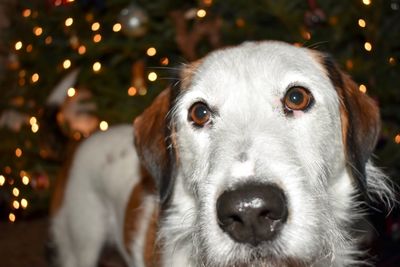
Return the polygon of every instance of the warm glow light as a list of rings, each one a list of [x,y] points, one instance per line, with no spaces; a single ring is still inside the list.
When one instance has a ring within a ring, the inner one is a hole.
[[[131,96],[135,96],[137,92],[137,89],[135,87],[131,86],[128,90],[128,95]]]
[[[22,48],[23,44],[21,41],[17,41],[19,42],[16,42],[15,46],[15,50],[20,50]]]
[[[30,125],[33,125],[37,123],[37,118],[33,116],[34,117],[31,117],[29,121]]]
[[[97,72],[100,71],[101,67],[101,63],[99,62],[95,62],[93,65],[93,71]]]
[[[367,88],[364,84],[360,84],[359,87],[359,91],[363,92],[361,93],[366,93],[367,92]]]
[[[71,97],[75,96],[76,92],[75,88],[72,87],[67,90],[67,94],[70,98]]]
[[[152,56],[156,55],[157,51],[154,47],[149,47],[151,48],[148,48],[146,52],[148,56]]]
[[[19,209],[20,205],[20,203],[16,200],[14,200],[13,203],[13,208],[15,209]]]
[[[369,42],[365,42],[364,46],[365,50],[370,51],[372,50],[372,44]]]
[[[86,52],[86,47],[84,45],[80,45],[78,49],[78,53],[81,55],[85,54]]]
[[[200,18],[202,18],[206,16],[206,11],[203,9],[199,9],[197,12],[197,16]]]
[[[0,186],[3,186],[5,182],[5,177],[2,175],[0,175]]]
[[[140,89],[138,93],[139,93],[139,95],[143,96],[147,94],[147,89],[143,87],[143,88]]]
[[[33,48],[32,44],[28,44],[30,45],[27,45],[26,50],[28,53],[32,52]]]
[[[24,185],[28,185],[29,184],[29,180],[30,181],[28,176],[24,175],[22,178],[22,182]]]
[[[19,148],[18,147],[15,151],[15,155],[18,157],[21,157],[22,155],[22,150]]]
[[[21,201],[21,206],[23,209],[27,208],[28,204],[28,201],[24,198],[22,198]]]
[[[33,33],[37,36],[39,36],[43,33],[43,29],[40,27],[34,27],[33,29]]]
[[[34,84],[35,83],[39,80],[39,74],[38,73],[34,73],[31,78],[31,80]]]
[[[94,35],[93,40],[95,43],[100,42],[102,38],[103,37],[99,34],[95,34],[97,35]]]
[[[19,193],[19,189],[15,187],[14,187],[12,191],[13,195],[16,197],[18,197],[20,192]]]
[[[113,31],[115,32],[119,32],[121,30],[122,26],[120,23],[117,23],[113,25]]]
[[[108,123],[105,121],[101,121],[99,125],[100,130],[102,131],[106,131],[108,128]]]
[[[100,23],[98,22],[96,22],[92,24],[91,27],[92,31],[96,31],[100,29]]]
[[[362,28],[366,27],[366,21],[363,19],[359,19],[358,21],[358,25]]]
[[[34,133],[38,132],[39,128],[39,125],[37,124],[33,124],[31,127],[32,132]]]
[[[69,27],[70,26],[73,24],[73,18],[70,17],[66,19],[65,22],[65,26]]]
[[[390,57],[388,61],[389,61],[389,64],[394,65],[396,64],[396,61],[394,57]]]
[[[52,43],[52,38],[53,37],[49,36],[47,38],[46,36],[45,43],[46,44],[48,45]]]
[[[366,5],[370,5],[371,4],[371,0],[362,0],[363,4]]]
[[[167,57],[163,57],[165,58],[162,58],[160,62],[161,62],[162,66],[163,64],[164,66],[169,64],[169,59]]]
[[[63,64],[63,68],[66,69],[70,68],[71,66],[71,61],[69,59],[65,59],[67,60],[64,60]]]
[[[9,221],[11,222],[15,222],[16,218],[14,214],[12,213],[10,213],[9,216]]]
[[[25,9],[24,11],[23,9],[22,16],[25,17],[29,17],[31,14],[31,10],[29,9]]]
[[[155,81],[157,78],[157,74],[154,72],[150,72],[148,75],[148,80],[151,81]]]
[[[206,5],[211,5],[212,4],[212,0],[203,0],[203,3]]]
[[[398,144],[400,144],[400,134],[397,134],[395,137],[395,142]]]

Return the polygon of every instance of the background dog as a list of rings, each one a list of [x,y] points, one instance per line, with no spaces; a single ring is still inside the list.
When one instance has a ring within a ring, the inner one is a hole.
[[[362,206],[373,201],[391,202],[392,194],[384,175],[372,165],[370,158],[378,136],[380,125],[378,107],[372,99],[359,91],[355,83],[338,69],[329,56],[316,51],[279,42],[247,42],[239,46],[215,51],[206,57],[183,68],[179,84],[161,93],[144,113],[135,120],[134,127],[122,126],[95,135],[84,142],[77,152],[70,173],[61,207],[53,218],[52,235],[59,251],[59,265],[66,267],[87,267],[96,265],[102,248],[106,243],[116,246],[129,266],[210,266],[214,267],[247,266],[283,267],[288,266],[349,266],[359,264],[363,253],[357,246],[357,237],[354,233],[354,224],[362,218]]]

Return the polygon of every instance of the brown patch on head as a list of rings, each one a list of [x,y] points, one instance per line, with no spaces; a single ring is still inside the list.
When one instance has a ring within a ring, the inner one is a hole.
[[[180,82],[181,90],[185,90],[192,84],[192,80],[195,73],[201,64],[203,63],[203,59],[200,59],[186,65],[181,69],[180,76]]]
[[[359,184],[361,190],[365,193],[366,185],[366,172],[365,167],[374,149],[378,139],[380,130],[380,122],[379,109],[375,101],[367,95],[359,90],[357,85],[349,76],[339,69],[332,59],[327,55],[316,52],[312,52],[313,57],[319,62],[330,79],[336,90],[340,101],[340,112],[342,128],[343,142],[346,149],[346,159],[353,176]]]
[[[162,202],[166,201],[172,191],[174,164],[174,159],[173,148],[170,144],[170,124],[167,120],[167,116],[171,103],[171,88],[166,89],[158,95],[151,105],[134,121],[134,140],[137,151],[142,164],[154,180],[157,187],[160,193],[160,197]]]

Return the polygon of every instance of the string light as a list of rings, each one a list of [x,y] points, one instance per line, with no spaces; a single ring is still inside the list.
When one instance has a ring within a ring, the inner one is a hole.
[[[94,72],[99,72],[101,69],[101,63],[100,62],[96,62],[92,65],[94,66],[92,67]]]
[[[72,87],[67,90],[67,94],[70,98],[71,97],[75,96],[76,92],[75,88]]]
[[[394,141],[395,139],[395,143],[400,144],[400,134],[398,134],[396,135]]]
[[[146,52],[148,56],[155,56],[157,52],[157,50],[153,47],[149,47],[151,48],[148,48]]]
[[[30,181],[29,177],[25,175],[22,177],[22,182],[24,185],[28,185]]]
[[[56,6],[60,6],[62,4],[62,0],[55,0],[54,5]]]
[[[365,28],[366,26],[366,21],[364,19],[360,19],[358,20],[358,24],[361,28]]]
[[[28,44],[30,45],[27,45],[26,50],[28,53],[32,52],[33,48],[32,44]]]
[[[80,45],[78,49],[78,53],[81,55],[85,54],[86,52],[86,47],[84,45]]]
[[[23,45],[24,44],[20,41],[19,41],[15,43],[15,50],[17,50],[17,51],[21,49]]]
[[[364,45],[365,50],[369,52],[372,50],[372,44],[369,42],[365,42]]]
[[[9,216],[9,221],[13,223],[14,221],[15,223],[16,218],[14,214],[12,213],[10,213]]]
[[[39,78],[40,78],[38,73],[34,73],[31,77],[31,81],[34,83],[38,82]]]
[[[204,4],[209,6],[210,5],[212,4],[212,0],[203,0],[203,2]]]
[[[64,60],[63,64],[63,68],[66,69],[70,68],[71,66],[71,61],[69,59],[65,59],[67,60]]]
[[[143,87],[144,88],[140,88],[138,94],[139,92],[139,95],[143,96],[147,94],[147,89]]]
[[[13,203],[13,208],[15,209],[19,209],[20,205],[20,203],[16,200],[14,200]]]
[[[16,197],[18,197],[20,193],[18,188],[14,187],[12,191],[13,195]]]
[[[38,124],[34,124],[31,126],[31,130],[33,133],[37,133],[39,129],[39,125]]]
[[[150,72],[148,75],[148,80],[154,82],[152,81],[156,81],[157,77],[157,74],[154,72]]]
[[[31,10],[29,9],[25,9],[24,11],[23,9],[22,16],[27,18],[28,17],[31,15]]]
[[[94,34],[93,41],[96,43],[100,42],[102,38],[101,34],[96,34],[95,36]]]
[[[169,59],[167,57],[163,57],[160,61],[161,64],[165,66],[169,64]]]
[[[122,29],[122,25],[119,23],[117,23],[113,25],[113,30],[114,32],[118,32]]]
[[[363,4],[366,5],[370,5],[371,4],[371,0],[362,0]]]
[[[100,130],[102,131],[106,131],[108,128],[108,123],[105,121],[101,121],[99,125]]]
[[[18,147],[15,151],[16,158],[17,156],[18,158],[22,156],[22,150],[19,148]]]
[[[48,45],[52,43],[52,38],[53,37],[50,36],[46,37],[45,42],[46,45]]]
[[[395,65],[396,63],[396,61],[394,57],[390,57],[388,61],[390,65]]]
[[[70,17],[66,19],[65,22],[65,26],[69,27],[70,26],[72,25],[74,21],[73,18]]]
[[[360,84],[359,87],[359,91],[363,93],[366,93],[367,92],[367,88],[364,84]]]
[[[6,180],[4,176],[2,175],[0,175],[0,186],[3,186]]]
[[[94,22],[91,26],[92,31],[98,31],[100,28],[100,23],[98,22]]]
[[[33,125],[37,123],[37,118],[33,116],[32,116],[29,121],[30,125]]]
[[[22,208],[24,209],[27,208],[28,204],[28,201],[24,198],[22,198],[21,200],[21,204],[20,202]]]
[[[43,29],[40,27],[38,26],[33,28],[33,32],[36,36],[40,36],[43,32]]]
[[[199,18],[204,18],[206,15],[207,14],[205,10],[203,9],[199,9],[196,14]]]
[[[135,96],[137,92],[137,90],[134,86],[130,86],[132,87],[129,87],[128,91],[128,95],[131,96]]]

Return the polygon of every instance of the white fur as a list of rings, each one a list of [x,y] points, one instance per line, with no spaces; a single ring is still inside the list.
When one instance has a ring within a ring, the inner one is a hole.
[[[319,64],[308,50],[277,42],[247,43],[237,47],[214,52],[207,56],[193,75],[191,85],[180,97],[170,115],[176,126],[176,148],[179,152],[180,161],[169,208],[163,211],[158,239],[162,247],[162,267],[226,267],[230,266],[289,267],[285,259],[294,259],[299,266],[332,267],[350,266],[357,263],[357,256],[361,253],[349,233],[349,223],[359,216],[358,208],[360,203],[355,200],[356,189],[347,168],[342,138],[338,96],[333,86]],[[141,255],[143,238],[138,237],[131,246],[135,260],[124,250],[122,242],[122,223],[127,200],[139,177],[139,161],[133,147],[132,129],[127,125],[94,136],[84,143],[77,153],[67,188],[65,201],[62,208],[53,221],[53,234],[60,249],[62,267],[92,267],[101,245],[105,242],[112,242],[117,245],[129,264],[136,267],[144,267]],[[277,184],[285,193],[288,203],[289,218],[276,239],[257,248],[235,242],[217,225],[216,202],[220,194],[226,190],[246,181],[254,181]],[[295,85],[303,86],[309,89],[315,100],[314,106],[307,112],[298,112],[289,118],[283,112],[281,100],[289,87]],[[389,202],[392,197],[384,175],[369,162],[367,168],[368,189],[377,200]],[[193,127],[187,119],[190,106],[200,100],[219,111],[212,117],[212,125],[199,129]],[[152,209],[155,200],[151,197],[145,208]],[[111,163],[106,160],[110,157],[114,159]]]

